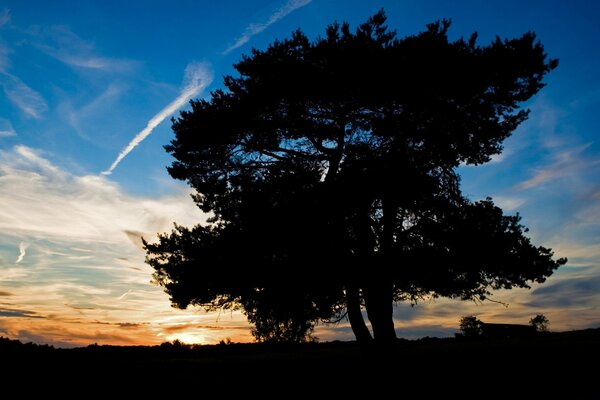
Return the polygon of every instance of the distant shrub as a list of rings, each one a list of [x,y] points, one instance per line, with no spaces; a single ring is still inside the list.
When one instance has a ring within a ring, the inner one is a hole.
[[[529,324],[535,328],[536,332],[547,332],[548,330],[549,321],[547,317],[543,314],[538,314],[529,321]]]

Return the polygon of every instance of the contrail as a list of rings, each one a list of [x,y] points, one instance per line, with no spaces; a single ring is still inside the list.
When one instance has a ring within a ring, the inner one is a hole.
[[[29,246],[29,244],[25,242],[20,242],[19,247],[19,254],[15,262],[16,263],[18,264],[19,263],[22,261],[26,254],[26,250]]]
[[[240,47],[249,41],[252,37],[266,29],[273,24],[297,9],[307,5],[313,1],[311,0],[290,0],[271,15],[267,21],[263,23],[255,23],[248,25],[243,34],[231,45],[223,51],[223,54],[227,54],[232,51]]]
[[[207,64],[201,63],[193,63],[186,66],[184,83],[186,83],[179,96],[153,117],[147,124],[145,128],[136,135],[124,149],[120,152],[115,160],[107,170],[100,173],[103,175],[110,175],[123,159],[141,142],[167,117],[176,111],[190,98],[197,95],[205,89],[213,81],[213,75]],[[239,38],[222,53],[226,54],[248,42],[254,36],[294,11],[309,4],[313,0],[287,0],[289,1],[272,14],[266,22],[250,24]]]
[[[124,149],[120,152],[115,160],[107,170],[100,173],[103,175],[110,175],[123,159],[140,143],[166,118],[178,110],[186,101],[202,92],[213,81],[213,75],[208,65],[204,63],[194,63],[188,65],[185,70],[185,77],[184,79],[185,85],[179,96],[148,121],[146,127],[135,136]]]

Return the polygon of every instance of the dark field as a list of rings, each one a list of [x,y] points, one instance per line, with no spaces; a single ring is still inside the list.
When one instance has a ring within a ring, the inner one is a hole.
[[[59,349],[0,339],[0,356],[4,388],[13,385],[36,392],[64,394],[80,393],[84,399],[99,394],[136,393],[167,394],[195,398],[213,397],[210,393],[218,393],[226,398],[237,393],[270,398],[335,397],[340,394],[362,394],[372,398],[383,397],[391,389],[394,394],[390,397],[431,398],[538,398],[543,395],[555,398],[600,398],[600,329],[546,334],[531,338],[496,340],[422,339],[414,341],[400,340],[393,346],[385,348],[364,348],[353,342],[310,343],[301,345],[237,344],[194,346],[166,344],[150,347],[91,346],[73,349]]]

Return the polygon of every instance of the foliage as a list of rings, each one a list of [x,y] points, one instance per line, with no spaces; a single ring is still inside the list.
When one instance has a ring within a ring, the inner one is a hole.
[[[534,317],[530,319],[529,324],[535,328],[536,332],[546,332],[548,331],[549,321],[547,317],[543,314],[539,314]]]
[[[460,331],[462,335],[467,338],[472,338],[481,336],[482,330],[483,322],[478,319],[474,316],[466,316],[461,318],[460,323]]]

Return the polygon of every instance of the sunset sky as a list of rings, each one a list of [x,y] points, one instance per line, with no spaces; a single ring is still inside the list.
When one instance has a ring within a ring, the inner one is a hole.
[[[474,200],[490,196],[507,212],[520,213],[534,243],[555,249],[556,255],[570,261],[544,284],[528,290],[498,291],[491,302],[480,304],[440,299],[395,307],[398,337],[447,336],[457,331],[460,316],[475,315],[487,322],[527,323],[535,314],[545,313],[553,331],[600,327],[600,23],[600,3],[593,1],[444,1],[278,0],[264,1],[112,1],[7,1],[0,2],[0,336],[60,346],[98,344],[156,344],[178,338],[184,342],[215,343],[228,337],[235,341],[252,341],[246,319],[237,312],[205,313],[200,310],[174,310],[160,288],[150,283],[152,271],[145,263],[140,237],[151,239],[172,227],[172,221],[191,226],[204,218],[189,196],[191,189],[169,177],[165,168],[172,160],[162,147],[171,140],[170,118],[194,99],[222,86],[222,75],[233,73],[232,65],[253,47],[264,48],[276,38],[285,38],[299,26],[313,39],[335,20],[350,22],[353,27],[384,7],[390,25],[401,36],[417,33],[428,23],[443,18],[452,18],[451,38],[479,33],[479,43],[486,44],[496,36],[511,37],[535,30],[551,58],[560,58],[560,66],[547,77],[547,87],[526,105],[532,110],[530,117],[507,142],[503,153],[485,166],[461,168],[463,192]],[[319,326],[315,334],[323,340],[353,338],[347,325]]]

